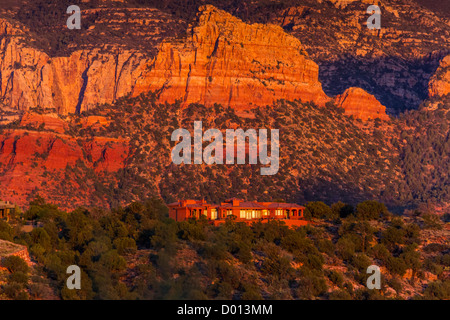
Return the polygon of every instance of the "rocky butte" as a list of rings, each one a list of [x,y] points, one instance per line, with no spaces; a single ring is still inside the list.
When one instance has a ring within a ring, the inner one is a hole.
[[[22,110],[38,106],[55,109],[58,114],[78,113],[103,103],[110,103],[118,98],[130,93],[136,96],[143,92],[158,91],[162,102],[172,102],[180,98],[185,106],[190,103],[200,103],[210,106],[217,103],[239,109],[270,105],[278,99],[312,101],[322,106],[333,99],[325,94],[319,81],[319,67],[308,55],[299,39],[286,33],[282,27],[270,24],[247,24],[228,13],[209,5],[200,7],[196,20],[189,28],[185,39],[166,39],[161,45],[155,58],[149,59],[141,52],[117,48],[116,53],[102,52],[99,48],[74,51],[67,57],[50,58],[46,53],[26,45],[22,40],[28,36],[27,30],[20,25],[4,20],[0,20],[0,73],[1,81],[0,96],[7,107]],[[372,99],[360,99],[362,91],[352,101],[364,101],[364,105],[350,107],[345,113],[366,119],[380,112],[380,104]],[[352,95],[354,91],[348,91],[347,95]]]
[[[191,103],[200,103],[210,106],[217,103],[239,109],[248,109],[253,107],[270,105],[278,99],[312,101],[321,106],[332,99],[325,94],[319,81],[319,66],[311,60],[298,39],[286,33],[281,27],[270,24],[247,24],[229,14],[210,5],[200,7],[195,25],[188,30],[188,37],[184,42],[164,41],[158,54],[145,73],[137,80],[134,95],[147,91],[160,91],[160,100],[170,102],[181,98],[184,105]],[[352,89],[345,92],[346,101],[339,105],[346,109],[346,113],[365,120],[377,117],[386,120],[385,108],[371,95],[360,89],[356,91]]]
[[[336,104],[345,110],[345,114],[352,115],[356,118],[364,120],[372,119],[389,120],[389,118],[386,114],[386,107],[384,106],[372,95],[360,88],[355,88],[354,87],[347,89],[343,94],[336,96]],[[363,106],[370,106],[370,108],[366,108]]]
[[[0,185],[5,186],[0,192],[1,196],[24,206],[36,192],[51,201],[58,201],[63,192],[75,195],[67,206],[71,208],[88,203],[98,186],[95,181],[82,178],[75,172],[75,168],[109,181],[115,181],[114,174],[126,169],[135,152],[128,138],[80,137],[72,135],[71,125],[87,129],[88,133],[108,126],[108,115],[101,116],[91,115],[74,123],[70,123],[71,116],[65,117],[60,116],[89,110],[98,104],[109,103],[128,94],[136,96],[149,91],[157,91],[161,102],[173,102],[181,98],[183,107],[193,102],[212,106],[217,103],[241,110],[270,105],[278,99],[310,101],[326,108],[327,102],[333,102],[345,109],[345,113],[364,120],[378,118],[386,120],[385,108],[373,96],[361,89],[351,88],[335,98],[326,95],[319,80],[319,67],[309,56],[300,40],[284,31],[282,27],[270,24],[248,24],[226,12],[209,5],[202,6],[184,38],[167,38],[160,44],[158,53],[151,58],[143,52],[116,47],[113,52],[96,48],[78,49],[67,56],[53,57],[37,49],[26,41],[31,35],[25,26],[12,20],[0,19],[0,99],[3,111],[21,111],[16,128],[0,131]],[[34,113],[34,108],[50,111],[43,114]]]

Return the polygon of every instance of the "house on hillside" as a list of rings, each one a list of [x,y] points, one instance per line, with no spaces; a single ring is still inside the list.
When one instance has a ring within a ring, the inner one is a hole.
[[[202,216],[215,225],[220,224],[229,219],[239,222],[251,223],[259,221],[264,222],[271,220],[276,220],[283,221],[290,226],[302,226],[308,223],[304,218],[304,207],[294,203],[263,202],[249,201],[233,198],[219,204],[210,204],[203,200],[180,200],[177,202],[169,204],[169,217],[177,221],[183,221],[189,219],[200,219]]]

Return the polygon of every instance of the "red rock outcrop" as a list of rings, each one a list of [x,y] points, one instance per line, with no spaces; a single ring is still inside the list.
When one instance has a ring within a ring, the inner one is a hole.
[[[429,97],[434,98],[438,98],[450,94],[450,55],[449,55],[442,59],[439,67],[436,72],[430,80],[429,87]]]
[[[46,130],[53,131],[59,133],[64,133],[67,128],[67,123],[63,120],[56,114],[41,114],[31,113],[27,112],[21,117],[20,126],[25,127],[29,125],[35,128],[41,128]]]
[[[97,126],[95,125],[105,126],[109,124],[109,122],[106,117],[100,116],[89,116],[83,119],[83,126],[89,127],[90,126]]]
[[[322,105],[331,100],[323,91],[318,79],[319,67],[309,57],[300,41],[287,33],[279,26],[268,24],[247,24],[228,13],[209,5],[200,7],[197,20],[188,30],[188,37],[182,40],[164,40],[156,57],[150,61],[141,53],[117,48],[116,53],[106,53],[98,49],[74,51],[70,56],[51,58],[46,54],[24,44],[21,37],[25,37],[19,27],[1,20],[2,28],[0,32],[0,94],[3,104],[14,109],[26,109],[37,106],[53,109],[60,114],[81,112],[99,104],[112,102],[116,99],[131,93],[135,96],[148,91],[158,91],[162,102],[173,102],[180,98],[185,106],[190,103],[201,103],[209,106],[216,103],[240,109],[269,105],[278,99],[310,101]],[[370,118],[369,114],[378,114],[382,108],[374,102],[363,107],[355,105],[359,102],[368,103],[366,96],[352,99],[353,109],[364,108],[363,119]],[[359,112],[351,112],[358,118]],[[369,110],[373,104],[375,109]]]
[[[22,39],[27,36],[20,29],[20,27],[0,19],[0,97],[4,105],[13,109],[26,110],[33,107],[53,108],[57,112],[61,114],[80,112],[101,103],[110,103],[117,98],[131,92],[133,80],[140,72],[139,65],[145,63],[142,54],[130,51],[118,49],[115,54],[107,53],[101,53],[100,49],[74,51],[69,57],[58,57],[52,58],[43,52],[24,44]]]
[[[135,95],[151,90],[161,90],[161,100],[172,102],[177,99],[183,99],[184,103],[198,102],[210,105],[215,103],[242,108],[266,105],[280,98],[310,100],[322,105],[329,100],[322,90],[318,77],[318,67],[308,56],[299,40],[287,34],[278,26],[257,24],[249,25],[227,13],[209,5],[200,8],[198,20],[189,37],[184,42],[167,41],[163,43],[157,56],[153,61],[146,60],[141,53],[119,50],[117,54],[102,53],[97,49],[90,51],[76,51],[67,57],[50,58],[47,54],[22,44],[18,38],[10,37],[15,27],[4,28],[0,49],[1,96],[5,105],[17,109],[25,109],[35,106],[53,108],[60,114],[74,113],[86,110],[98,103],[108,103],[131,92]]]
[[[160,99],[171,103],[181,98],[184,104],[199,103],[210,105],[216,103],[237,108],[249,108],[253,106],[265,106],[278,99],[300,99],[304,101],[313,101],[322,106],[330,99],[325,95],[318,79],[319,66],[311,60],[298,39],[289,35],[279,26],[258,24],[247,24],[229,14],[210,5],[200,7],[196,24],[188,32],[188,38],[184,42],[164,41],[157,56],[149,68],[137,81],[133,94],[137,96],[140,92],[161,90]]]
[[[16,202],[20,207],[28,204],[27,197],[36,189],[41,190],[44,196],[47,188],[58,188],[59,180],[51,181],[49,174],[56,177],[58,173],[63,173],[68,165],[74,167],[80,161],[87,167],[95,170],[98,175],[116,171],[125,167],[125,163],[130,154],[130,148],[126,139],[120,139],[96,137],[90,140],[82,139],[76,139],[70,136],[48,132],[42,132],[22,130],[10,130],[0,134],[0,172],[0,184],[2,188],[0,192],[0,197]],[[65,207],[70,207],[71,203],[67,203]]]
[[[348,89],[342,94],[337,96],[335,99],[337,106],[343,108],[346,115],[352,115],[356,118],[364,120],[372,119],[389,120],[389,117],[385,114],[386,107],[381,104],[374,96],[368,93],[364,90],[360,88],[355,88],[353,87]]]

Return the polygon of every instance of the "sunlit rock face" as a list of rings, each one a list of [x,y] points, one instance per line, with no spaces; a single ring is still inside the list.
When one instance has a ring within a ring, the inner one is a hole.
[[[247,24],[227,13],[208,5],[200,8],[195,26],[190,29],[188,38],[180,42],[168,41],[163,43],[155,60],[147,73],[139,79],[134,90],[135,95],[147,90],[161,90],[160,100],[172,102],[179,98],[186,104],[198,102],[207,105],[220,104],[237,108],[248,108],[267,105],[278,99],[300,99],[304,101],[313,101],[322,106],[329,99],[322,90],[322,86],[318,80],[318,66],[308,56],[299,40],[285,33],[281,27],[261,24]]]
[[[450,94],[450,55],[449,55],[442,59],[439,67],[436,72],[430,80],[429,87],[429,95],[432,99],[434,97],[438,98]]]
[[[281,27],[270,24],[248,24],[226,12],[209,5],[199,7],[196,20],[192,24],[184,38],[169,38],[163,41],[156,56],[151,59],[136,51],[120,49],[116,53],[104,52],[97,48],[72,52],[69,56],[51,58],[46,53],[25,45],[21,40],[27,33],[9,22],[3,21],[0,47],[1,97],[4,105],[13,109],[26,110],[36,107],[50,108],[59,114],[79,113],[91,109],[98,104],[109,103],[130,93],[134,96],[150,91],[158,92],[160,101],[170,103],[181,99],[183,107],[193,102],[211,106],[216,103],[239,109],[269,106],[277,99],[311,101],[323,107],[331,99],[324,92],[318,79],[319,71],[318,65],[309,58],[300,40],[288,34]],[[372,96],[351,90],[351,100],[344,92],[347,113],[362,119],[368,119],[385,112],[382,106]]]
[[[343,94],[336,97],[336,104],[345,110],[345,114],[354,116],[354,118],[358,118],[364,120],[373,119],[388,120],[389,118],[386,114],[386,107],[384,106],[372,95],[360,88],[353,88],[353,87],[346,90]]]

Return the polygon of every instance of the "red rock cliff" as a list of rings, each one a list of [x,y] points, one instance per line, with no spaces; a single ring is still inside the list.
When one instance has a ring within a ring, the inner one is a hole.
[[[288,34],[278,25],[247,24],[228,13],[206,4],[200,8],[197,19],[188,30],[186,39],[172,39],[163,41],[156,57],[152,60],[147,59],[143,53],[122,49],[105,52],[99,49],[74,51],[70,56],[52,58],[43,52],[26,45],[22,40],[29,36],[23,27],[0,19],[0,98],[5,106],[15,109],[28,109],[34,107],[54,108],[57,113],[64,114],[85,111],[97,104],[110,103],[116,99],[130,93],[135,96],[150,90],[160,92],[161,102],[172,102],[180,98],[184,104],[199,103],[210,105],[216,103],[241,109],[269,105],[278,99],[312,101],[319,105],[323,105],[332,99],[326,96],[318,79],[319,69],[317,64],[309,58],[300,40]],[[353,106],[346,111],[358,118],[360,113],[351,111],[364,108],[367,114],[378,114],[382,109],[376,100],[352,99]],[[365,106],[355,106],[360,102],[364,102]]]
[[[20,206],[28,205],[28,197],[35,189],[43,196],[57,196],[57,190],[61,181],[54,177],[64,176],[64,171],[68,165],[74,167],[79,161],[88,168],[93,168],[98,175],[116,171],[125,167],[125,163],[130,153],[130,148],[126,139],[119,139],[96,137],[90,140],[78,139],[66,135],[49,132],[42,132],[22,130],[9,130],[0,134],[0,184],[2,188],[0,192],[0,197],[13,201]],[[81,200],[79,204],[88,203],[89,195],[92,190],[80,190],[78,196]],[[65,208],[76,207],[77,203],[65,203]],[[77,184],[73,181],[65,181],[70,184]]]
[[[430,80],[429,87],[429,96],[437,98],[450,94],[450,54],[444,58],[442,60],[439,67],[434,75]]]
[[[146,63],[142,54],[126,50],[118,49],[116,53],[101,53],[101,49],[75,51],[69,57],[59,57],[51,58],[45,53],[27,45],[23,41],[29,36],[22,25],[15,25],[0,18],[0,98],[5,106],[15,109],[24,110],[38,106],[48,108],[53,108],[60,114],[66,114],[86,110],[98,104],[112,102],[117,98],[132,92],[133,80],[140,72],[139,65]]]
[[[40,127],[43,129],[60,133],[64,133],[67,128],[67,123],[61,119],[59,117],[57,114],[39,114],[31,113],[27,112],[21,117],[20,126],[25,127],[30,126],[34,128],[38,128]]]
[[[280,26],[257,24],[247,24],[227,13],[212,6],[208,5],[200,8],[196,24],[188,31],[189,37],[183,42],[166,41],[162,44],[159,52],[152,64],[150,70],[138,79],[134,94],[150,90],[161,90],[161,100],[171,102],[181,98],[185,104],[198,102],[207,105],[219,104],[239,108],[247,108],[267,105],[278,99],[300,99],[304,101],[314,101],[322,106],[329,99],[322,90],[318,77],[319,67],[308,56],[299,40],[289,35]]]
[[[349,88],[342,94],[337,96],[335,99],[337,106],[344,109],[346,115],[352,115],[356,118],[364,120],[373,119],[387,120],[390,118],[385,114],[386,107],[381,104],[374,96],[368,93],[364,90],[360,88]]]

